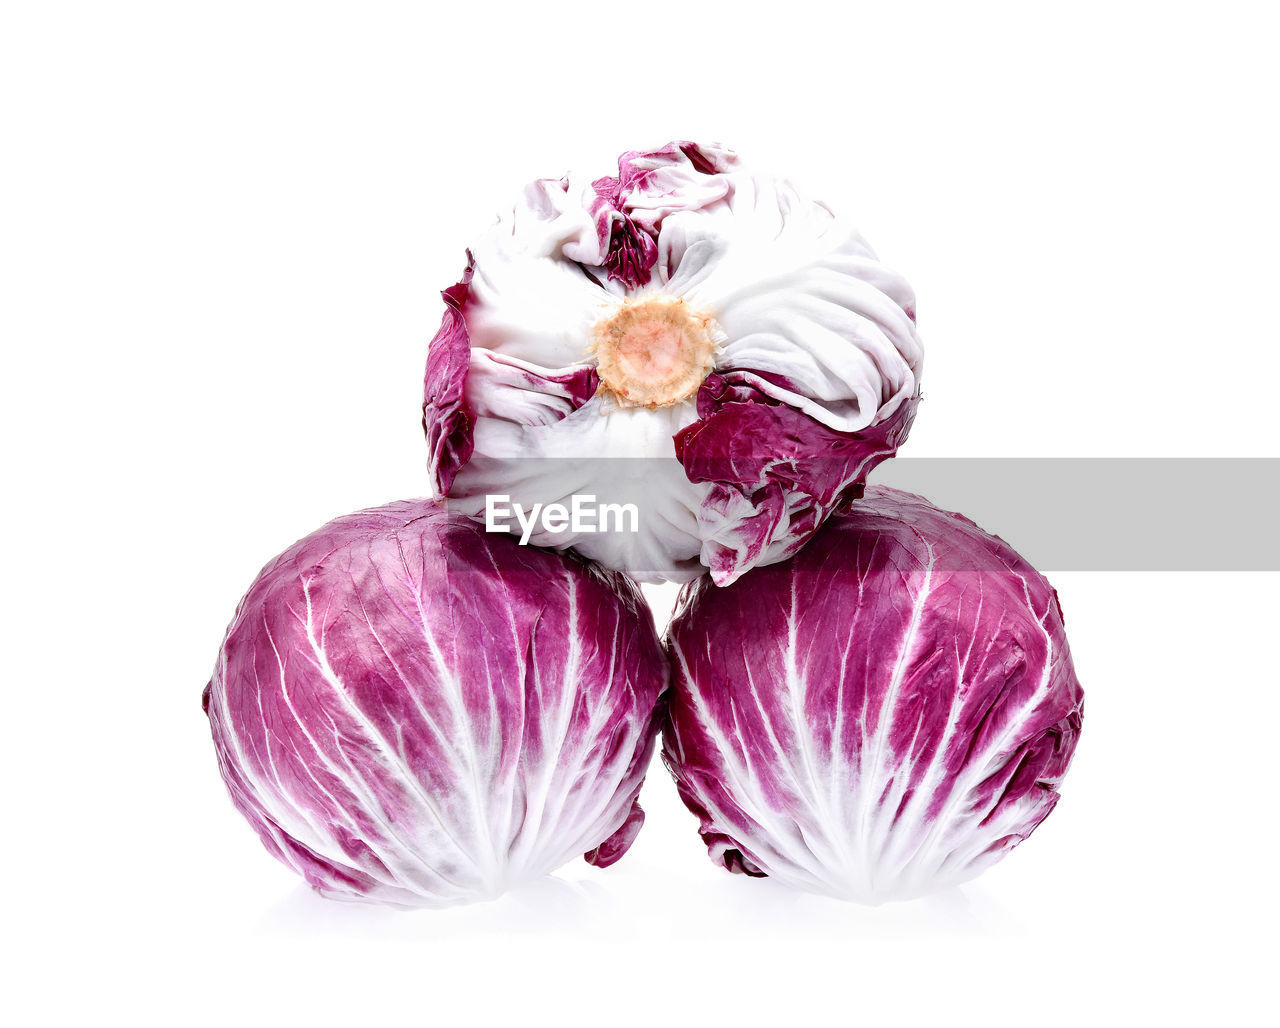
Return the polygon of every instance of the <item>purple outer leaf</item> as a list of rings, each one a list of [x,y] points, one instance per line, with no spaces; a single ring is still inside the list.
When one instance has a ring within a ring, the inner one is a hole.
[[[440,328],[428,347],[424,379],[423,426],[428,445],[428,472],[437,496],[447,495],[457,471],[466,464],[472,455],[475,417],[466,400],[464,390],[470,359],[470,338],[464,316],[475,266],[469,251],[467,265],[460,281],[442,292],[446,307]]]
[[[631,811],[621,827],[600,846],[584,855],[585,862],[598,867],[608,867],[615,863],[631,846],[643,825],[645,818],[644,812],[637,799],[632,805]]]
[[[676,454],[692,482],[715,482],[698,515],[704,541],[703,560],[717,585],[729,584],[754,565],[772,563],[798,551],[842,501],[859,497],[868,472],[895,453],[908,434],[919,400],[912,396],[885,419],[857,433],[845,433],[826,427],[802,412],[768,398],[739,375],[710,375],[697,396],[700,419],[675,436]]]
[[[872,486],[851,512],[831,518],[804,549],[786,563],[755,569],[731,586],[716,588],[705,579],[687,586],[667,639],[674,669],[662,753],[686,806],[697,816],[712,859],[733,871],[770,875],[802,888],[867,902],[911,897],[972,878],[1028,836],[1052,810],[1081,729],[1082,695],[1072,664],[1057,596],[1047,581],[998,538],[916,496]]]
[[[627,579],[574,558],[522,546],[428,501],[406,501],[340,518],[292,546],[265,568],[237,608],[204,698],[223,777],[235,804],[272,853],[322,893],[407,905],[443,905],[491,897],[510,885],[546,874],[579,853],[603,867],[621,857],[643,820],[635,801],[655,742],[657,702],[666,682],[665,659],[641,595]]]

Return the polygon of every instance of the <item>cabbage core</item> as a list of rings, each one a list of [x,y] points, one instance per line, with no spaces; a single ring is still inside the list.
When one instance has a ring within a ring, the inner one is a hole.
[[[597,371],[601,384],[615,396],[621,407],[656,407],[671,406],[692,397],[712,369],[716,348],[713,337],[711,316],[692,310],[682,299],[661,296],[652,296],[634,300],[628,299],[594,327],[592,348],[598,360]]]

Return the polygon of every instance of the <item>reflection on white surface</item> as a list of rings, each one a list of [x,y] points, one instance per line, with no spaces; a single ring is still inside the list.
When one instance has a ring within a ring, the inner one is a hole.
[[[640,933],[693,941],[725,932],[744,942],[783,938],[793,939],[959,935],[1017,935],[1027,926],[977,882],[952,888],[920,900],[870,907],[801,892],[768,879],[753,879],[727,874],[676,876],[656,867],[636,867],[625,870],[570,869],[515,889],[492,901],[440,909],[399,909],[322,897],[301,884],[289,891],[256,921],[258,935],[307,938],[324,937],[393,941],[424,941],[453,938],[562,935],[622,940]]]
[[[305,885],[298,885],[262,914],[256,926],[260,934],[313,937],[320,935],[391,940],[424,940],[462,935],[576,933],[598,917],[598,906],[608,894],[607,888],[595,882],[574,882],[553,875],[514,889],[493,900],[466,905],[436,909],[402,909],[320,896]]]

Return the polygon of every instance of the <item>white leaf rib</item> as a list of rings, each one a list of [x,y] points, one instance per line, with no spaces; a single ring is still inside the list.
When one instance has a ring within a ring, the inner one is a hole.
[[[917,861],[933,860],[935,868],[940,868],[946,859],[945,853],[939,861],[938,851],[944,833],[951,834],[947,829],[958,806],[970,797],[974,787],[988,776],[995,767],[1009,740],[1025,722],[1027,715],[1041,703],[1048,692],[1055,650],[1052,639],[1041,618],[1035,618],[1027,581],[1022,577],[1025,598],[1045,639],[1046,659],[1039,683],[1028,698],[1008,720],[1005,729],[980,755],[972,755],[963,772],[959,775],[947,802],[937,816],[930,841],[917,852]]]
[[[918,535],[925,549],[926,557],[923,568],[923,578],[913,600],[911,617],[904,634],[898,659],[880,706],[876,735],[862,766],[860,787],[863,809],[860,821],[860,832],[863,851],[862,864],[870,874],[869,887],[874,890],[876,886],[875,867],[871,850],[871,824],[881,795],[885,790],[882,784],[883,776],[890,772],[890,760],[886,758],[889,733],[896,709],[897,698],[923,618],[924,606],[931,591],[936,555],[929,541]]]
[[[409,580],[424,641],[435,666],[441,694],[449,710],[464,746],[460,752],[463,757],[471,778],[471,788],[462,790],[466,793],[478,831],[482,832],[487,844],[488,854],[486,884],[492,886],[500,882],[502,862],[495,845],[489,820],[481,799],[487,788],[487,783],[481,783],[479,758],[471,718],[462,697],[462,684],[455,669],[445,658],[443,652],[430,627],[430,622],[422,602],[422,589],[425,584],[425,566],[420,581]],[[470,854],[476,867],[480,866],[479,854]]]
[[[522,826],[519,840],[512,849],[513,857],[518,853],[520,860],[527,860],[536,847],[541,831],[551,787],[560,761],[579,691],[581,649],[577,585],[572,576],[566,576],[568,607],[567,639],[569,644],[556,701],[557,705],[554,727],[554,757],[550,759],[545,745],[535,779],[533,811],[533,830],[529,832],[529,810]],[[544,725],[546,712],[544,706],[542,711]],[[535,668],[541,663],[534,657]]]
[[[426,801],[427,809],[431,810],[430,803],[416,777],[390,745],[387,739],[350,698],[343,683],[329,664],[326,652],[320,648],[314,633],[309,579],[302,578],[301,582],[306,603],[305,633],[317,669],[335,697],[389,766],[398,766],[410,791]],[[356,794],[363,794],[367,811],[385,832],[388,838],[395,839],[403,848],[406,855],[430,875],[457,884],[441,871],[429,864],[414,844],[405,838],[383,814],[381,805],[360,770],[355,766],[339,742],[337,750],[351,773],[348,783]],[[287,691],[282,672],[282,688],[289,708],[306,736],[333,771],[339,773],[318,745],[294,707]],[[270,644],[276,648],[273,637]],[[353,788],[358,781],[361,787]]]
[[[288,689],[285,662],[263,613],[263,627],[278,663],[282,698],[302,733],[331,774],[346,786],[352,795],[363,800],[371,819],[382,829],[387,840],[393,839],[405,848],[405,843],[381,814],[378,802],[363,780],[352,768],[345,754],[341,754],[353,776],[344,775],[324,751],[295,707]],[[367,833],[361,833],[361,840],[377,857],[390,874],[395,875],[397,867],[405,868],[401,857],[384,850],[379,840],[369,838]],[[330,858],[345,864],[347,858],[343,855]],[[332,843],[326,839],[326,849],[332,851]],[[434,870],[423,865],[423,869],[433,875]],[[405,877],[413,878],[411,873]]]
[[[749,768],[738,765],[737,756],[747,759],[750,749],[744,745],[735,749],[712,715],[697,686],[681,647],[677,644],[676,653],[699,723],[714,744],[713,750],[718,756],[728,779],[728,792],[745,815],[762,828],[770,824],[780,824],[777,813],[758,789],[759,778]],[[784,878],[790,865],[806,869],[816,856],[806,846],[805,854],[783,853],[781,849],[792,834],[784,829],[766,832],[762,837],[752,840],[752,849],[761,856],[761,869]],[[723,833],[732,837],[731,827],[736,819],[722,816]],[[762,851],[766,845],[782,858],[771,861]],[[741,739],[741,729],[737,722],[736,706],[731,699],[731,711],[735,721],[735,729]],[[703,791],[698,798],[711,810],[712,798]]]
[[[349,860],[329,834],[312,818],[307,804],[290,795],[277,778],[277,789],[273,790],[254,771],[245,751],[243,738],[229,710],[223,710],[225,684],[223,690],[216,690],[211,708],[218,715],[218,722],[231,749],[235,767],[247,790],[246,798],[254,801],[278,830],[287,825],[290,834],[325,859],[345,867],[350,867]],[[334,817],[345,818],[343,806],[322,783],[318,781],[305,761],[299,762],[320,791],[331,803]],[[225,683],[228,671],[224,655],[220,660],[220,682]],[[261,676],[257,672],[256,650],[252,660],[255,684],[261,690]],[[256,740],[248,739],[256,753]],[[354,828],[354,823],[347,819],[347,825]],[[260,757],[256,764],[263,766]],[[283,675],[283,665],[278,670]],[[371,877],[378,877],[373,871]]]

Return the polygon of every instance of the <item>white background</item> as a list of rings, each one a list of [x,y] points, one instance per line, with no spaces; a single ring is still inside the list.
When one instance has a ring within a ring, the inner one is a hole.
[[[925,398],[907,453],[918,456],[1277,456],[1277,189],[1275,41],[1261,4],[877,5],[874,12],[788,0],[778,5],[538,3],[510,12],[450,5],[223,3],[8,4],[0,24],[4,474],[4,914],[13,1023],[253,1024],[506,1023],[1101,1023],[1262,1017],[1276,958],[1276,575],[1056,574],[1087,705],[1083,739],[1057,811],[1026,845],[972,886],[922,902],[871,909],[801,895],[714,869],[660,766],[643,794],[650,821],[628,858],[607,872],[580,865],[488,906],[407,914],[320,901],[267,856],[226,800],[198,699],[234,603],[268,557],[333,515],[426,491],[419,409],[423,355],[468,242],[528,179],[578,168],[606,175],[619,152],[682,138],[723,141],[856,217],[872,244],[915,284],[926,351]],[[1205,534],[1232,530],[1231,496],[1167,496],[1203,506]],[[672,592],[653,593],[661,619]]]

